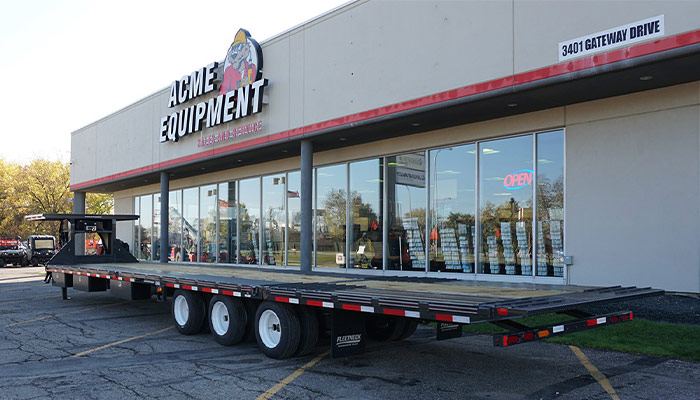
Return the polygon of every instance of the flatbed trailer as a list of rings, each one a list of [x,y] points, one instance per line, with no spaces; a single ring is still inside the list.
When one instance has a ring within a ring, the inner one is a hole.
[[[61,287],[66,299],[68,287],[89,292],[109,290],[115,296],[131,300],[156,298],[159,302],[172,298],[171,311],[177,330],[184,334],[198,333],[207,325],[217,342],[228,346],[255,337],[262,352],[272,358],[283,358],[312,352],[320,333],[330,331],[332,356],[339,357],[362,352],[368,337],[381,340],[397,340],[411,336],[419,322],[436,322],[437,340],[461,336],[461,325],[487,322],[509,329],[508,333],[494,336],[494,345],[506,347],[545,338],[632,320],[632,311],[624,311],[602,315],[591,315],[578,310],[582,306],[664,294],[660,289],[616,286],[601,288],[530,284],[511,284],[422,277],[411,277],[325,272],[304,273],[294,270],[193,263],[172,263],[138,262],[111,234],[116,221],[134,219],[138,216],[94,216],[75,214],[31,216],[27,219],[70,219],[77,232],[101,232],[106,254],[97,256],[76,255],[72,240],[46,266],[55,286]],[[520,324],[518,318],[553,312],[574,316],[577,320],[533,328]]]

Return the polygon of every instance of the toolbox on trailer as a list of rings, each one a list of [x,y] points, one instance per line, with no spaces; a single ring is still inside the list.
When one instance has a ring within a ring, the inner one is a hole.
[[[77,214],[31,215],[34,220],[69,220],[77,229],[71,233],[73,239],[45,267],[53,275],[54,285],[61,287],[65,299],[67,287],[90,291],[109,290],[112,295],[130,300],[149,299],[154,292],[159,302],[172,297],[171,307],[176,329],[183,334],[197,334],[207,323],[215,340],[221,344],[230,345],[255,337],[262,352],[271,358],[284,358],[312,351],[320,333],[328,328],[331,339],[331,354],[335,357],[357,354],[363,351],[368,338],[379,340],[398,340],[411,336],[419,322],[436,322],[436,339],[441,340],[462,336],[461,325],[487,322],[507,329],[509,333],[494,335],[494,345],[504,347],[583,330],[625,322],[634,319],[631,310],[601,315],[590,315],[578,309],[583,306],[664,294],[660,289],[629,287],[585,287],[464,281],[452,279],[368,275],[326,272],[305,273],[259,267],[228,266],[187,263],[138,262],[121,244],[115,244],[113,229],[118,221],[137,219],[134,215],[100,216]],[[75,232],[85,232],[85,228],[101,232],[106,252],[101,255],[75,255]],[[518,322],[520,318],[545,313],[558,313],[573,316],[577,320],[537,327],[529,327]]]

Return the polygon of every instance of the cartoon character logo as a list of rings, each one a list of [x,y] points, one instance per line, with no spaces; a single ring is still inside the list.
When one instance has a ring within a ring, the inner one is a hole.
[[[249,32],[244,29],[239,29],[235,36],[234,40],[229,49],[225,60],[223,81],[220,87],[220,94],[225,94],[229,92],[253,83],[262,76],[262,52],[259,45],[255,40],[251,38]]]

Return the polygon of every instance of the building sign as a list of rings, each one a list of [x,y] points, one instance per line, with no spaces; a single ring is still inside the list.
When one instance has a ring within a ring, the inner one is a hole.
[[[517,171],[506,176],[503,181],[503,185],[506,189],[510,190],[514,190],[522,188],[531,184],[533,177],[533,171],[528,169],[526,169]]]
[[[185,107],[161,118],[159,133],[160,142],[177,141],[187,135],[225,123],[244,118],[262,111],[264,90],[268,83],[267,79],[262,78],[262,52],[259,45],[245,29],[239,29],[227,53],[221,76],[218,62],[212,63],[172,83],[168,103],[169,108],[186,104],[195,99],[215,91],[219,82],[218,96]],[[231,134],[229,130],[206,140],[228,140],[232,137],[238,137],[238,133]],[[246,132],[261,130],[262,124],[254,124],[253,129],[247,129]]]
[[[620,47],[627,46],[633,43],[643,41],[664,35],[664,15],[654,17],[635,22],[603,31],[583,36],[563,42],[558,44],[559,61],[563,61],[585,55]]]

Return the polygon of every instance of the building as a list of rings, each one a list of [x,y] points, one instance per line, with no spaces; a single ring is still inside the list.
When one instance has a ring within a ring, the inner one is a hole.
[[[139,213],[140,221],[118,226],[118,235],[140,259],[242,264],[335,271],[449,277],[476,280],[585,285],[636,285],[700,293],[700,18],[700,2],[668,1],[547,2],[543,1],[422,1],[405,3],[361,0],[345,5],[258,44],[244,29],[235,34],[225,60],[202,67],[164,89],[73,133],[71,183],[79,212],[84,192],[114,192],[116,213]]]

